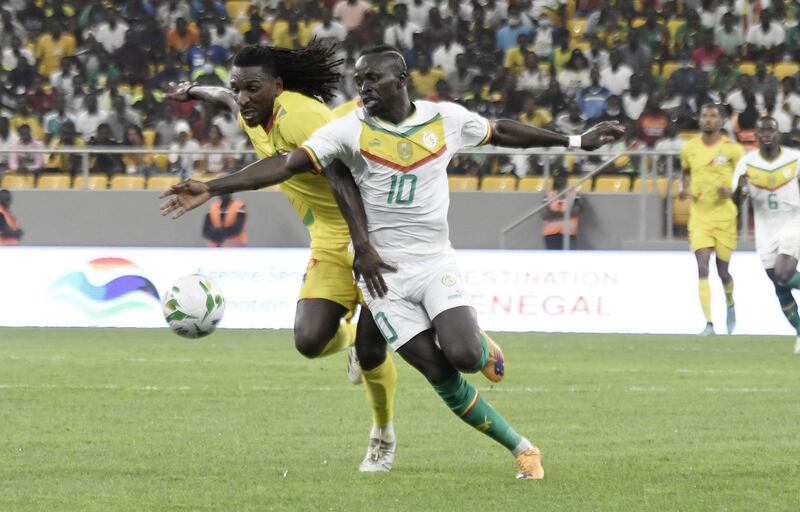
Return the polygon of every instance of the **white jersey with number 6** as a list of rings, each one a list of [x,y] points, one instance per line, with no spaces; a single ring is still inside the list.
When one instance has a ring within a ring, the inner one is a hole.
[[[369,116],[362,107],[319,128],[301,147],[308,155],[318,172],[337,158],[350,169],[360,190],[366,211],[370,242],[387,261],[403,261],[441,253],[450,247],[447,217],[449,198],[447,167],[452,157],[463,147],[483,145],[491,137],[491,122],[457,104],[416,101],[414,114],[397,125]]]
[[[739,160],[734,173],[732,188],[736,188],[742,175],[747,177],[747,189],[754,211],[756,248],[766,268],[773,268],[776,254],[788,254],[797,258],[800,251],[800,186],[797,181],[800,176],[800,152],[783,147],[778,157],[771,161],[765,160],[758,150],[752,151]]]

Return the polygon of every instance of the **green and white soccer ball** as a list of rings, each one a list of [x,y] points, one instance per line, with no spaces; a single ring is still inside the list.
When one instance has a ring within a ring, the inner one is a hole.
[[[178,279],[163,297],[162,308],[166,320],[173,332],[181,336],[192,339],[207,336],[213,332],[222,318],[225,310],[225,303],[222,293],[214,282],[202,275],[193,274]]]

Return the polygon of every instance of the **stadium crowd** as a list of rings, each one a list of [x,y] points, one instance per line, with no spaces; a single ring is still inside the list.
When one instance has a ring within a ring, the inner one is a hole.
[[[576,134],[600,120],[618,120],[628,126],[627,136],[610,149],[679,149],[683,134],[697,129],[698,110],[707,102],[724,102],[732,113],[725,128],[744,145],[753,145],[755,119],[766,112],[775,117],[788,145],[800,134],[800,95],[797,84],[800,54],[800,0],[526,0],[508,3],[501,0],[373,0],[271,1],[163,0],[5,0],[0,13],[0,147],[16,150],[0,154],[0,172],[81,172],[81,155],[29,153],[26,148],[105,146],[166,148],[164,155],[92,155],[91,172],[110,174],[213,174],[235,170],[253,156],[176,154],[176,150],[250,149],[236,118],[208,103],[166,101],[163,94],[172,82],[191,80],[201,84],[227,85],[231,55],[244,44],[268,44],[286,47],[303,47],[313,38],[338,43],[344,74],[333,108],[357,96],[350,79],[359,49],[378,43],[392,44],[404,54],[410,70],[412,98],[456,101],[485,116],[513,118],[530,125]],[[453,175],[510,174],[520,176],[541,172],[543,159],[461,155],[450,164]],[[617,159],[615,172],[634,172],[636,160]],[[575,172],[593,161],[571,159],[562,163]]]

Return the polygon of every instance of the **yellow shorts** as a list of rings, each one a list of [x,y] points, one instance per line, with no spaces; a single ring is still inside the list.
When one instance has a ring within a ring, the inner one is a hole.
[[[696,251],[703,248],[712,248],[716,253],[716,257],[724,261],[730,261],[732,253],[735,249],[737,245],[737,224],[736,217],[728,221],[705,222],[701,221],[690,221],[688,225],[689,239],[692,252]]]
[[[318,298],[330,300],[344,306],[349,312],[347,316],[351,316],[358,304],[362,302],[361,292],[354,282],[352,270],[353,255],[345,249],[340,251],[321,249],[312,249],[311,256],[303,280],[298,299],[305,299]]]

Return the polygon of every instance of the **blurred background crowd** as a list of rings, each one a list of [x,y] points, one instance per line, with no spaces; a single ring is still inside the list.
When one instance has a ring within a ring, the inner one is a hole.
[[[766,113],[776,117],[788,145],[800,135],[800,97],[797,84],[800,54],[800,0],[490,0],[278,0],[274,1],[160,0],[5,0],[0,6],[0,146],[16,150],[0,154],[0,172],[81,172],[81,155],[30,153],[25,149],[94,146],[164,147],[164,154],[92,155],[91,173],[210,175],[233,170],[255,157],[244,155],[170,153],[179,150],[249,149],[233,115],[197,101],[180,103],[163,99],[170,83],[188,79],[206,85],[227,85],[230,59],[237,48],[250,43],[302,48],[313,38],[336,42],[346,64],[334,107],[356,97],[350,76],[360,48],[382,43],[397,46],[405,56],[410,70],[409,92],[417,99],[456,101],[485,116],[512,118],[530,125],[576,134],[600,120],[617,120],[629,126],[626,138],[608,149],[679,149],[682,141],[696,132],[699,107],[708,102],[723,102],[731,112],[724,129],[744,144],[752,146],[754,119]],[[452,174],[521,176],[542,172],[543,158],[461,155],[450,164]],[[574,172],[590,170],[592,159],[566,159],[554,163]],[[615,161],[614,172],[636,172],[636,159],[624,157]]]

